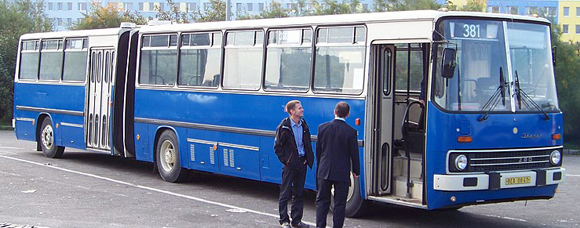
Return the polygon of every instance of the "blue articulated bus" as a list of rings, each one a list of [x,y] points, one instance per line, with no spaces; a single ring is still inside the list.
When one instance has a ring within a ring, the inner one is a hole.
[[[163,180],[171,182],[185,181],[194,174],[191,170],[209,172],[274,183],[280,183],[282,166],[274,154],[273,145],[276,127],[285,116],[282,108],[290,100],[301,100],[315,145],[318,125],[333,118],[333,107],[339,100],[351,104],[351,115],[346,121],[358,131],[361,172],[360,179],[351,178],[347,207],[347,216],[361,215],[369,201],[389,203],[426,209],[454,209],[469,205],[524,200],[552,198],[565,177],[565,170],[562,166],[563,124],[556,93],[550,38],[550,23],[544,19],[500,14],[430,11],[380,13],[186,24],[172,24],[143,26],[125,25],[115,29],[28,34],[21,36],[15,80],[14,123],[17,139],[37,141],[37,149],[49,157],[61,157],[66,146],[154,163]],[[315,190],[315,167],[307,173],[306,188]]]

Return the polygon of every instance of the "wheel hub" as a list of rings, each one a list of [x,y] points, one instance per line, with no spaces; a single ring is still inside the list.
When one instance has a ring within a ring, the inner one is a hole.
[[[51,126],[49,125],[45,126],[45,127],[42,132],[41,139],[42,143],[45,147],[45,148],[49,150],[52,148],[53,144],[53,131]]]

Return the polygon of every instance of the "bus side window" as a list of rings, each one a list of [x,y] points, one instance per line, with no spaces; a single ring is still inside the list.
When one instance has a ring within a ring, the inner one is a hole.
[[[63,81],[84,82],[87,67],[88,45],[84,45],[89,41],[86,39],[67,39],[65,43],[64,66],[63,77]]]
[[[223,87],[229,89],[259,90],[261,83],[261,76],[263,57],[263,31],[230,31],[226,33],[226,39],[224,65],[224,72]]]
[[[143,35],[141,54],[140,69],[139,84],[165,85],[174,85],[177,78],[177,62],[178,57],[177,52],[177,39],[175,34],[164,34],[160,35]]]
[[[41,43],[40,73],[39,80],[56,81],[60,80],[62,72],[63,49],[64,49],[62,40],[43,40]]]
[[[395,67],[396,89],[398,91],[402,91],[406,92],[408,88],[407,84],[409,75],[410,73],[410,81],[409,90],[415,92],[421,92],[421,83],[423,79],[424,75],[424,56],[422,44],[397,44],[396,47]]]
[[[19,77],[21,79],[36,80],[38,77],[39,53],[39,40],[31,40],[29,41],[22,41],[21,46],[20,66]]]
[[[366,35],[364,26],[332,27],[318,29],[317,37],[314,76],[314,92],[329,92],[353,94],[357,94],[361,92],[363,88],[364,74],[365,46]]]
[[[312,50],[311,43],[312,29],[285,29],[283,30],[270,30],[268,34],[268,40],[266,66],[265,82],[264,87],[267,90],[279,90],[302,91],[307,91],[310,83],[311,56]]]
[[[217,32],[213,33],[205,33],[183,34],[181,38],[182,43],[180,53],[179,76],[178,81],[178,85],[193,86],[216,87],[218,86],[221,66],[221,33]]]

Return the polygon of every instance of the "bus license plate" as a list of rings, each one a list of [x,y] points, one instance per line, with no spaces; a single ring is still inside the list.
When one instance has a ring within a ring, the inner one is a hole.
[[[523,184],[527,184],[531,182],[531,177],[529,176],[525,177],[520,177],[506,178],[506,185],[512,185]]]

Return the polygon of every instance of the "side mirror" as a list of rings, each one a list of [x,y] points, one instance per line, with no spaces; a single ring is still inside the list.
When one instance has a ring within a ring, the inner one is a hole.
[[[552,48],[552,56],[553,66],[556,67],[557,52],[557,48],[558,47],[554,46]]]
[[[456,61],[456,50],[452,48],[445,48],[443,52],[442,71],[442,77],[445,78],[449,79],[453,78],[456,64],[455,59]]]

